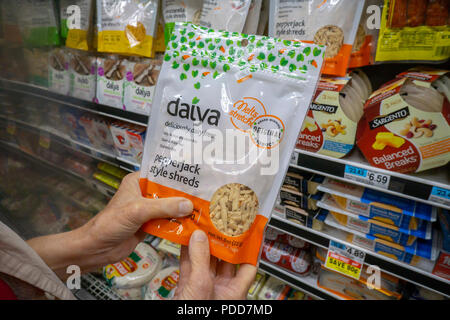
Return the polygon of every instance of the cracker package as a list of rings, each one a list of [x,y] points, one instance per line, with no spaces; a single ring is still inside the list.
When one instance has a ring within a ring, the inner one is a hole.
[[[70,82],[71,82],[70,87],[71,87],[70,94],[74,97],[85,100],[90,101],[95,101],[96,83],[96,75],[97,71],[96,62],[96,57],[86,52],[73,50],[71,53],[69,66]]]
[[[313,102],[309,108],[307,116],[304,120],[297,144],[297,148],[330,156],[340,158],[349,153],[354,147],[358,121],[362,118],[364,104],[366,100],[370,95],[372,91],[371,83],[366,75],[360,70],[356,70],[351,73],[349,77],[322,77],[317,90]]]
[[[156,34],[157,23],[158,1],[152,0],[119,0],[115,1],[107,0],[97,0],[98,38],[98,51],[103,52],[116,53],[128,55],[138,55],[148,57],[154,56],[154,41]]]
[[[435,70],[428,68],[414,68],[398,75],[398,79],[389,82],[373,93],[366,103],[364,110],[364,115],[358,126],[357,137],[357,145],[371,165],[380,168],[403,173],[417,172],[445,165],[450,161],[450,103],[448,99],[448,70]]]
[[[126,110],[144,114],[149,114],[155,92],[155,88],[161,66],[162,61],[154,59],[143,59],[139,61],[132,61],[128,62],[126,72],[126,80],[124,83],[124,107]]]
[[[126,70],[128,61],[121,57],[115,56],[110,56],[108,57],[99,57],[97,60],[98,71],[97,72],[97,79],[96,102],[106,105],[122,109],[124,108],[123,101],[123,88],[126,74]]]
[[[65,49],[58,48],[51,51],[49,57],[48,71],[49,79],[49,89],[55,92],[65,95],[69,95],[70,91],[69,63],[70,57],[69,52]]]
[[[316,86],[322,64],[324,47],[315,45],[258,36],[219,31],[186,23],[177,24],[165,55],[151,111],[140,181],[143,196],[161,198],[175,196],[186,197],[194,203],[194,210],[191,216],[177,219],[155,219],[144,226],[146,232],[186,246],[192,233],[195,229],[202,229],[208,234],[212,255],[232,263],[249,263],[256,265],[266,223],[270,216],[293,150],[296,138]],[[303,62],[295,58],[300,55],[304,55]],[[235,150],[235,138],[239,144]]]
[[[349,63],[350,56],[360,20],[364,3],[364,1],[356,0],[338,0],[334,1],[326,0],[310,0],[306,1],[292,0],[276,0],[270,2],[269,36],[278,37],[284,39],[309,41],[322,45],[326,45],[325,60],[323,73],[328,75],[345,76]]]
[[[384,0],[384,5],[383,9],[376,54],[376,62],[397,61],[424,61],[443,62],[450,57],[450,29],[449,18],[450,2],[447,0]]]
[[[226,30],[232,32],[242,32],[246,21],[251,1],[252,0],[204,0],[201,13],[200,25],[210,28]]]
[[[380,0],[365,0],[365,4],[359,26],[357,30],[350,57],[349,68],[356,68],[368,65],[374,64],[377,41],[379,31],[374,22],[374,12],[372,8],[380,4]]]
[[[60,0],[60,27],[61,37],[65,40],[65,44],[67,47],[81,50],[87,50],[92,46],[93,28],[93,20],[95,0]]]

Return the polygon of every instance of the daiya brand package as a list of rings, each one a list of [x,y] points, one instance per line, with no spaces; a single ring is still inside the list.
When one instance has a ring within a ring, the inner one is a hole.
[[[107,57],[101,57],[97,58],[97,71],[96,102],[121,109],[125,109],[123,102],[123,90],[125,79],[127,65],[128,61],[121,57],[115,56],[111,56]]]
[[[389,224],[397,226],[401,226],[402,221],[406,216],[418,218],[416,219],[411,219],[410,229],[414,229],[412,227],[417,225],[417,219],[420,219],[433,222],[436,221],[436,208],[426,204],[408,199],[392,195],[378,191],[350,184],[327,178],[325,178],[324,182],[317,188],[321,191],[331,194],[341,208],[354,213]]]
[[[158,253],[149,245],[144,243],[139,243],[130,255],[125,259],[119,262],[105,266],[103,269],[103,275],[109,286],[121,289],[133,288],[142,286],[151,281],[160,269],[161,268],[162,260]]]
[[[369,234],[378,238],[404,245],[411,245],[415,241],[417,237],[425,239],[431,239],[432,233],[432,223],[424,220],[413,220],[409,218],[403,219],[400,226],[395,226],[381,222],[377,220],[368,218],[364,216],[358,215],[341,208],[336,202],[331,195],[325,194],[321,201],[317,203],[319,207],[329,211],[339,223],[347,227],[365,234]]]
[[[130,60],[127,64],[126,73],[126,80],[124,83],[124,104],[125,110],[131,111],[143,114],[149,114],[154,96],[156,84],[159,74],[162,62],[161,60],[142,59],[142,60],[134,62]]]
[[[349,63],[350,56],[360,20],[364,4],[364,1],[356,0],[347,1],[341,0],[306,0],[275,0],[277,1],[270,1],[269,36],[292,40],[301,40],[310,41],[322,45],[326,45],[325,60],[323,73],[328,75],[345,76]]]
[[[98,38],[98,51],[130,55],[138,55],[148,57],[152,57],[154,53],[154,41],[156,34],[157,23],[158,1],[152,0],[118,0],[114,1],[108,0],[97,0]]]
[[[116,121],[110,124],[110,129],[114,144],[117,155],[131,162],[139,164],[142,159],[144,147],[144,143],[145,127],[135,125],[120,121]]]
[[[450,45],[450,27],[448,18],[450,5],[448,1],[444,0],[416,1],[418,0],[384,0],[384,4],[379,33],[379,38],[377,46],[376,59],[377,62],[395,61],[426,61],[443,62],[450,57],[450,53],[448,49]]]
[[[17,12],[20,12],[19,16],[19,25],[25,46],[32,47],[56,46],[60,45],[60,39],[58,27],[56,5],[54,0],[17,0],[16,8]]]
[[[259,21],[261,10],[261,8],[263,0],[251,0],[250,6],[249,7],[246,21],[242,32],[246,34],[257,34]]]
[[[225,30],[232,32],[242,32],[246,21],[251,1],[252,0],[203,0],[200,22],[199,24],[205,27],[216,29]]]
[[[61,37],[65,40],[65,44],[67,47],[81,50],[87,50],[92,47],[93,27],[93,21],[95,0],[59,0],[60,12],[60,17]]]
[[[362,233],[337,222],[333,215],[328,215],[325,220],[326,224],[338,229],[342,230],[348,233],[347,241],[354,244],[358,244],[375,252],[379,253],[392,259],[402,261],[409,255],[421,257],[434,261],[438,257],[440,245],[440,238],[436,232],[434,232],[430,240],[421,239],[419,238],[410,245],[405,244],[403,245],[382,239],[369,234]]]
[[[146,232],[187,246],[191,233],[197,229],[205,229],[210,240],[212,255],[229,262],[256,264],[265,226],[271,212],[294,146],[297,134],[316,85],[322,63],[323,47],[319,46],[264,37],[232,33],[227,31],[217,31],[188,24],[177,24],[165,55],[153,102],[140,182],[143,195],[147,197],[183,196],[194,202],[194,210],[191,217],[169,220],[162,219],[151,221],[143,227]],[[237,137],[244,145],[237,149],[243,152],[236,154],[229,143],[230,135]],[[272,171],[268,165],[275,160],[276,170]],[[299,62],[296,57],[305,53],[305,60]],[[224,146],[221,142],[228,143],[223,154]],[[188,47],[184,41],[191,43]]]
[[[373,8],[380,5],[380,0],[364,0],[365,4],[359,26],[358,27],[351,53],[349,64],[349,68],[356,68],[368,65],[374,64],[379,30],[376,25],[376,20],[375,18],[376,14]]]
[[[79,99],[90,101],[95,101],[96,87],[97,62],[97,58],[90,54],[75,50],[70,53],[69,73],[71,85],[70,83],[71,90],[70,91],[70,95]]]
[[[349,153],[354,147],[358,121],[359,121],[363,114],[364,103],[370,95],[372,88],[370,81],[364,73],[360,70],[356,70],[351,73],[351,77],[332,78],[330,77],[322,77],[317,90],[313,101],[309,108],[307,116],[304,121],[302,127],[297,143],[297,148],[326,155],[338,158],[342,157]]]
[[[64,95],[69,95],[70,89],[69,64],[69,54],[66,50],[57,48],[59,49],[54,49],[50,52],[49,59],[48,67],[49,87],[50,90]]]
[[[399,75],[397,80],[389,82],[373,93],[366,103],[364,110],[364,115],[359,124],[357,134],[357,145],[371,165],[380,168],[404,173],[421,171],[445,165],[450,161],[450,103],[445,94],[446,89],[448,93],[449,83],[441,83],[441,79],[448,71],[416,68]],[[440,82],[441,92],[435,89],[433,85],[437,86]]]

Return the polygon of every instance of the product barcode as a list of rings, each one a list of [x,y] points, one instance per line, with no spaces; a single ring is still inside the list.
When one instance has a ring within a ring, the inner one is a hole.
[[[450,55],[450,46],[443,46],[441,47],[436,47],[435,54],[435,56],[446,56]]]

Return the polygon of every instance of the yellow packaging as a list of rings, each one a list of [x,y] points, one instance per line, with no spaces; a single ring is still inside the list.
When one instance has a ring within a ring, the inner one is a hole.
[[[102,0],[97,0],[98,30],[98,52],[105,52],[129,55],[138,55],[148,57],[154,57],[154,40],[156,32],[157,22],[158,1],[150,0],[120,0],[116,1]]]

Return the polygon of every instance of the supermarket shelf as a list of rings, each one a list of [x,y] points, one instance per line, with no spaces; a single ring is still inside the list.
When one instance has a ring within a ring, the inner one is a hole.
[[[45,127],[39,126],[32,124],[16,119],[5,116],[0,114],[0,119],[3,119],[9,123],[13,122],[18,125],[23,126],[36,131],[39,135],[43,132],[50,135],[51,140],[58,142],[75,150],[83,153],[97,160],[107,162],[113,165],[118,166],[127,171],[132,172],[139,170],[140,165],[127,160],[117,156],[98,149],[89,145],[84,144],[75,140],[63,133],[57,131],[52,128]]]
[[[115,194],[116,190],[113,188],[104,184],[101,182],[91,178],[84,177],[72,171],[65,169],[54,164],[39,156],[28,153],[23,150],[18,146],[14,144],[3,141],[0,141],[0,146],[20,153],[28,158],[32,161],[40,163],[52,169],[56,169],[75,178],[80,180],[88,186],[100,192],[106,196],[111,197]]]
[[[319,299],[336,300],[343,300],[342,298],[317,286],[317,277],[313,276],[301,277],[289,271],[283,269],[278,266],[272,264],[263,260],[260,260],[259,267],[263,272],[281,280],[287,284],[295,289],[300,290],[314,297]]]
[[[74,290],[72,291],[76,297],[80,300],[123,300],[123,298],[119,295],[110,289],[105,283],[98,279],[94,276],[90,274],[86,274],[81,276],[81,285],[82,289]]]
[[[344,181],[403,197],[429,204],[435,206],[450,209],[450,201],[448,198],[450,194],[450,171],[448,165],[443,167],[437,168],[414,174],[404,174],[373,167],[366,161],[360,151],[356,149],[348,156],[342,159],[338,159],[323,155],[302,150],[296,149],[292,158],[290,166]],[[389,181],[385,188],[371,185],[362,181],[358,182],[345,178],[345,172],[346,166],[351,166],[374,172],[389,177]],[[442,198],[442,202],[430,200],[430,198],[433,187],[446,190],[447,198]]]
[[[103,105],[56,93],[48,90],[48,89],[34,85],[0,78],[0,88],[6,91],[14,92],[24,94],[41,98],[79,109],[92,112],[101,115],[117,119],[144,126],[147,126],[148,120],[148,116]]]
[[[410,265],[394,260],[361,247],[357,248],[366,253],[365,263],[371,265],[375,265],[385,272],[400,278],[444,295],[450,298],[450,281],[432,274],[432,273]],[[323,248],[328,249],[330,240],[332,240],[349,245],[349,246],[356,247],[355,245],[316,230],[288,221],[282,217],[278,216],[277,214],[273,214],[269,223],[270,226]]]

